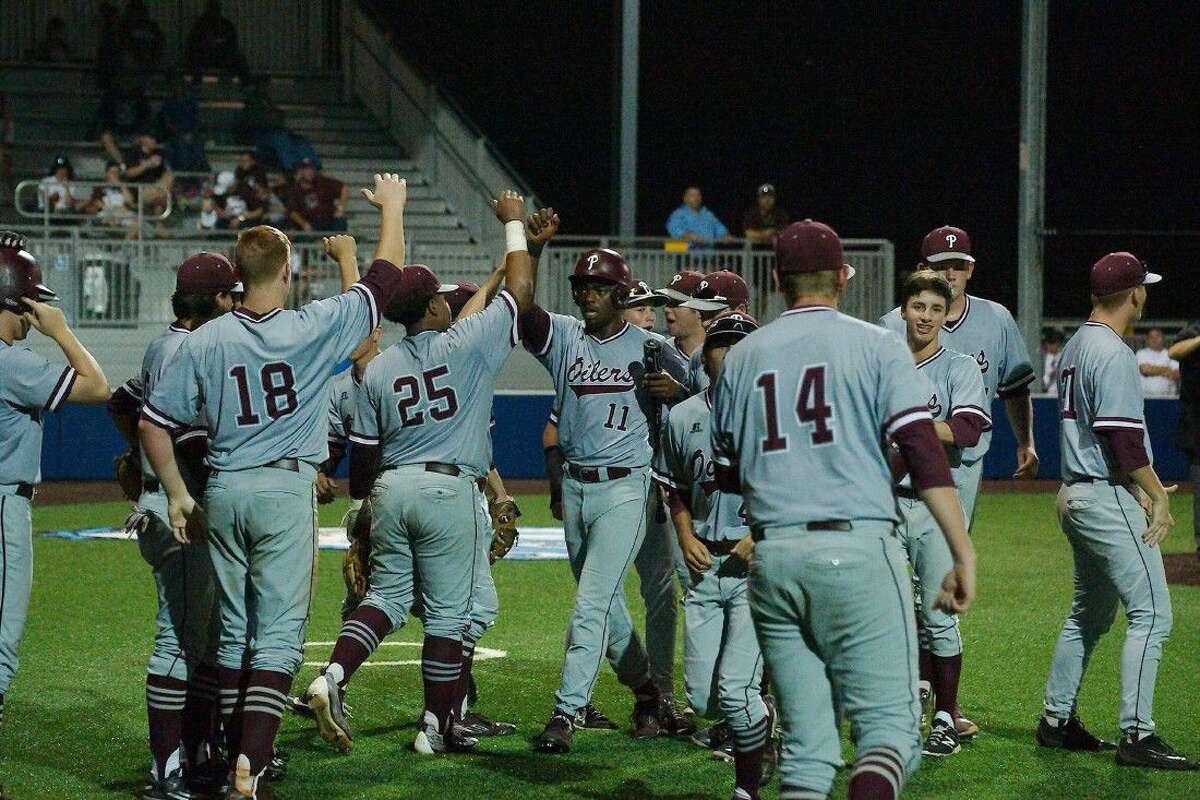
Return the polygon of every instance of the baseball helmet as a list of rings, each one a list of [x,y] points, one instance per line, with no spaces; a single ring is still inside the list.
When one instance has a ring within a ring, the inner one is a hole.
[[[727,310],[715,317],[707,326],[704,348],[732,345],[759,329],[759,322],[750,314],[743,312]]]
[[[20,298],[28,298],[42,302],[57,300],[59,296],[44,285],[41,272],[35,258],[28,251],[15,247],[5,246],[0,248],[0,308],[19,314],[28,311],[28,307],[22,303]]]
[[[656,307],[665,305],[669,302],[667,298],[652,288],[647,282],[638,280],[629,292],[624,304],[625,309],[644,306],[652,306]]]
[[[637,285],[630,268],[622,256],[612,249],[602,248],[587,251],[579,259],[569,280],[574,290],[583,281],[601,281],[614,284],[613,301],[618,308],[622,307],[629,293]]]

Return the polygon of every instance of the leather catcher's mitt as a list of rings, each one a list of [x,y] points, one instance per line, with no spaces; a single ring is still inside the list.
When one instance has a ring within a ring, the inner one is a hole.
[[[114,460],[115,476],[125,498],[133,502],[137,502],[142,491],[143,485],[140,457],[136,449],[132,448],[117,456]]]
[[[500,559],[507,555],[518,540],[519,534],[516,525],[516,520],[520,517],[521,513],[515,501],[510,499],[492,503],[489,507],[493,529],[493,535],[489,551],[489,563],[493,564]]]

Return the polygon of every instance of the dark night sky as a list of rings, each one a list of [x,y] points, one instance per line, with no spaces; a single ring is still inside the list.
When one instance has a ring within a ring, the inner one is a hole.
[[[791,214],[827,220],[844,236],[885,237],[896,243],[898,270],[913,264],[923,232],[940,224],[960,224],[972,234],[979,263],[972,290],[1015,306],[1021,3],[801,3],[766,5],[712,3],[646,2],[642,4],[638,233],[658,236],[685,183],[700,182],[707,205],[735,230],[758,182],[773,181]],[[1052,4],[1050,19],[1047,227],[1200,228],[1200,69],[1196,57],[1200,20],[1189,5],[1121,2]],[[408,56],[453,95],[541,196],[563,212],[565,233],[610,232],[613,64],[613,4],[606,2],[543,4],[478,3],[468,15],[458,3],[410,2],[395,25],[398,41]],[[1198,240],[1058,237],[1047,241],[1047,314],[1072,316],[1085,311],[1086,266],[1108,250],[1131,248],[1173,277],[1189,271]],[[1154,316],[1194,316],[1188,291],[1155,300]]]

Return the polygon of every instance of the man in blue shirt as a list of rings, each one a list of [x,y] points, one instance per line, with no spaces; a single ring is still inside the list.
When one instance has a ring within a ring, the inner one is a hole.
[[[691,248],[711,248],[716,241],[727,242],[732,240],[727,228],[711,211],[702,205],[702,195],[699,186],[687,186],[683,195],[683,204],[672,212],[666,224],[666,228],[671,238],[687,240]]]

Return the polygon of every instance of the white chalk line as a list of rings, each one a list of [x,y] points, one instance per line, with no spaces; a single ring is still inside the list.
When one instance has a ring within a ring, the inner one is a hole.
[[[421,659],[414,659],[379,661],[367,660],[360,667],[381,667],[410,666],[421,665]],[[476,646],[474,658],[475,661],[483,661],[507,657],[507,651],[491,648]],[[385,642],[380,643],[379,647],[423,647],[423,642]],[[304,643],[304,648],[315,647],[333,647],[337,641],[314,641]],[[324,667],[328,662],[324,661],[305,661],[303,665],[310,666]]]

